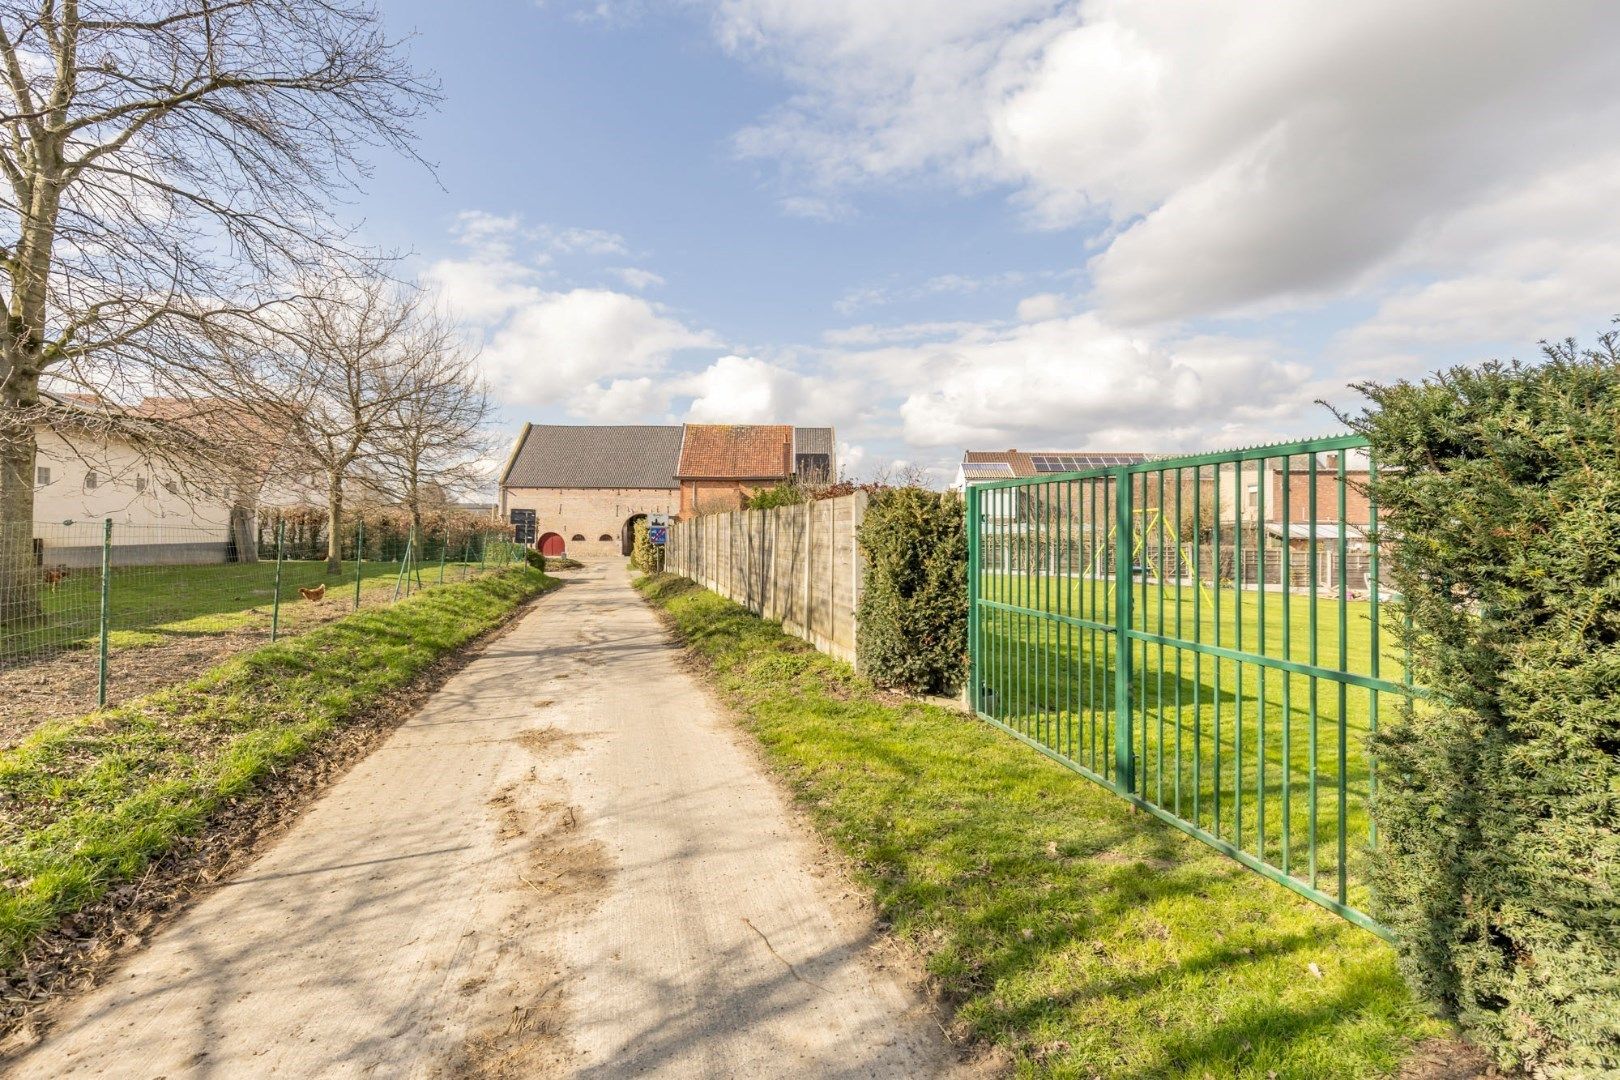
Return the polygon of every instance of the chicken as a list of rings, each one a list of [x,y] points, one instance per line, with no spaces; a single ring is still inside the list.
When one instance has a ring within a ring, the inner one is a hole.
[[[61,566],[46,568],[43,572],[43,581],[54,590],[68,575],[68,568]]]
[[[314,588],[299,587],[298,591],[303,598],[308,601],[319,601],[323,599],[326,591],[326,584],[323,583]]]

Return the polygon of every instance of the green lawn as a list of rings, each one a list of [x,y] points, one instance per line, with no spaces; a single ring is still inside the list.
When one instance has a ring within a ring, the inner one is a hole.
[[[217,634],[254,626],[269,627],[275,591],[276,566],[273,560],[250,563],[167,566],[114,567],[109,579],[109,646],[119,648],[153,644],[179,636]],[[99,570],[76,570],[54,588],[46,587],[40,592],[46,618],[41,623],[0,632],[0,661],[11,661],[48,651],[93,645],[99,635],[101,578]],[[294,630],[317,614],[296,590],[327,584],[322,613],[353,607],[356,564],[344,562],[342,574],[328,577],[324,561],[288,560],[282,566],[282,616],[284,628]],[[400,569],[399,561],[367,561],[360,566],[363,601],[392,598]],[[479,563],[448,562],[444,569],[445,581],[460,581],[479,571]],[[418,569],[422,585],[438,582],[441,568],[436,562]]]
[[[1133,639],[1132,732],[1138,795],[1355,909],[1367,911],[1366,860],[1375,840],[1368,811],[1373,779],[1368,740],[1378,715],[1401,707],[1405,696],[1194,651],[1175,644]],[[1115,778],[1115,635],[1040,615],[983,607],[980,625],[981,711],[1111,783]],[[1221,647],[1397,683],[1405,678],[1393,605],[1379,604],[1376,653],[1372,602],[1319,596],[1314,614],[1308,594],[1138,583],[1132,591],[1133,629],[1155,637]],[[1035,611],[1112,624],[1113,582],[1085,577],[986,575],[980,580],[983,598]]]
[[[1413,1042],[1445,1031],[1411,999],[1396,971],[1393,951],[1381,940],[1273,884],[983,723],[947,709],[879,694],[842,663],[814,652],[745,610],[678,578],[661,575],[640,582],[650,599],[670,613],[683,637],[713,665],[714,679],[824,832],[850,856],[892,930],[920,950],[965,1033],[1010,1050],[1020,1075],[1063,1077],[1361,1077],[1393,1074]]]
[[[217,806],[244,796],[279,767],[312,749],[326,735],[408,684],[439,658],[504,620],[518,605],[555,581],[527,567],[514,567],[461,585],[429,588],[398,604],[360,612],[284,642],[243,653],[192,682],[113,709],[47,724],[12,748],[0,750],[0,970],[7,969],[40,933],[135,875],[182,837],[202,829]]]

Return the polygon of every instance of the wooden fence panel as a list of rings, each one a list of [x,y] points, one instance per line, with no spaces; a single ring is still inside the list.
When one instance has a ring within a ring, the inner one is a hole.
[[[857,611],[864,567],[855,538],[867,506],[868,494],[859,492],[840,498],[767,510],[744,510],[695,518],[671,526],[666,553],[666,570],[691,579],[770,620],[824,652],[853,663],[856,659]]]

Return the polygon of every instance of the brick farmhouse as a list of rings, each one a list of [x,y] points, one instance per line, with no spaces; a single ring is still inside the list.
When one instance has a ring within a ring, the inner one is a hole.
[[[535,545],[546,554],[588,558],[629,554],[636,521],[655,513],[678,518],[739,508],[752,492],[788,481],[823,482],[836,476],[833,429],[778,425],[524,425],[501,475],[499,512],[521,542]]]

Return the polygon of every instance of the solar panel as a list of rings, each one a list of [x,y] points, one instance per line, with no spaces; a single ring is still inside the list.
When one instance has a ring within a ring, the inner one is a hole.
[[[1004,462],[967,462],[962,465],[965,475],[988,476],[1001,476],[1010,477],[1014,475],[1011,465]]]
[[[1146,458],[1143,454],[1100,453],[1057,453],[1032,455],[1031,459],[1036,473],[1078,472],[1140,463]]]

